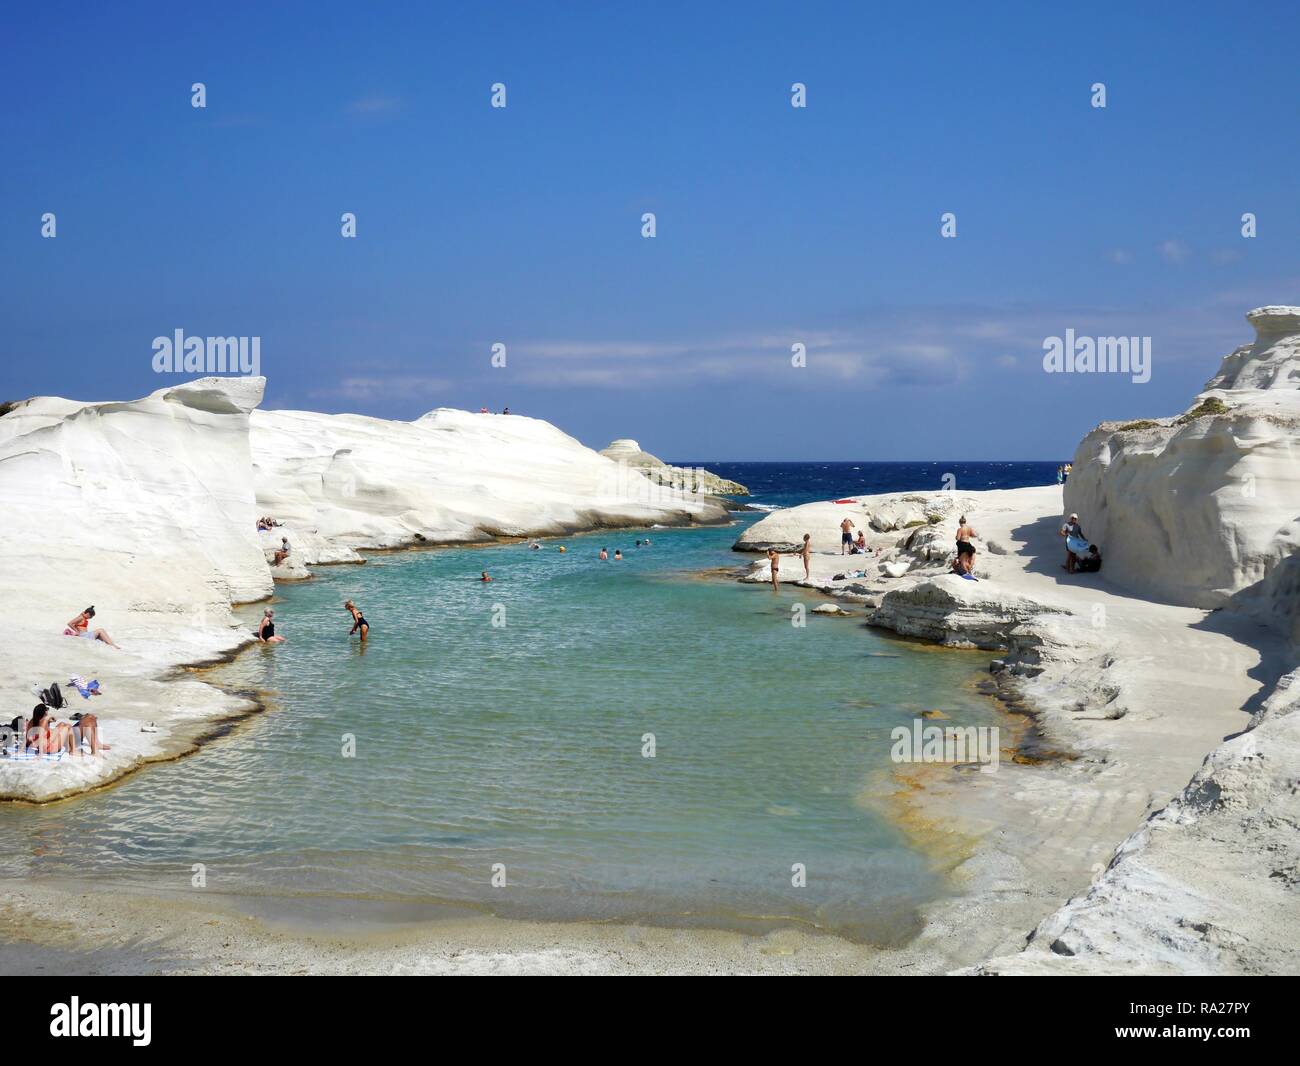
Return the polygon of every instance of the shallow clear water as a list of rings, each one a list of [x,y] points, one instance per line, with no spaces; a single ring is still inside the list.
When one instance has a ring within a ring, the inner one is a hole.
[[[817,603],[803,594],[698,577],[698,571],[747,562],[728,551],[740,529],[652,530],[653,546],[633,548],[638,531],[566,538],[535,552],[518,545],[377,555],[364,566],[324,568],[315,582],[280,588],[275,608],[284,645],[254,648],[204,676],[230,688],[261,691],[270,707],[187,759],[146,769],[109,790],[43,808],[0,807],[0,871],[8,875],[75,877],[184,890],[194,863],[205,864],[208,891],[381,901],[401,908],[448,905],[513,916],[631,920],[744,928],[807,924],[878,943],[896,942],[916,931],[915,908],[945,890],[929,863],[870,803],[890,786],[889,729],[937,707],[956,724],[997,725],[1001,716],[969,684],[988,656],[943,652],[894,640],[855,621],[807,615],[806,629],[791,625],[792,605]],[[347,597],[356,599],[373,627],[365,649],[348,637]],[[598,562],[600,545],[624,549],[624,562]],[[807,868],[807,887],[791,886],[796,862]],[[492,886],[493,864],[504,864],[505,886]],[[654,734],[655,757],[643,756],[644,735]]]

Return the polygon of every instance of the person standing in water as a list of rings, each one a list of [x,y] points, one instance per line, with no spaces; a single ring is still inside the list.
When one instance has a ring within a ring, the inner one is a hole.
[[[800,552],[805,572],[805,580],[810,580],[810,559],[812,551],[811,546],[811,533],[804,533],[802,547]]]
[[[609,557],[608,553],[607,548],[602,547],[599,554],[599,559],[602,561],[608,561]]]
[[[842,555],[851,549],[853,539],[851,531],[855,527],[851,519],[846,517],[840,522],[841,535],[841,553]]]
[[[769,549],[767,553],[770,567],[771,580],[774,590],[779,590],[779,554],[773,549]]]
[[[355,605],[353,601],[349,599],[344,605],[351,615],[353,619],[353,624],[352,628],[349,632],[349,636],[359,632],[360,638],[363,642],[367,639],[369,627],[368,623],[362,613]]]

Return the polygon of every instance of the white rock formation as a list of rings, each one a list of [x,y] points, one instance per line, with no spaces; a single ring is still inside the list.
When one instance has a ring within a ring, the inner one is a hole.
[[[1132,423],[1103,423],[1080,443],[1065,493],[1066,511],[1077,511],[1087,536],[1101,545],[1109,577],[1134,590],[1172,602],[1212,608],[1230,605],[1282,623],[1294,640],[1300,639],[1300,444],[1300,308],[1271,306],[1253,310],[1246,316],[1257,332],[1256,340],[1225,357],[1219,372],[1182,416]]]
[[[643,451],[637,441],[625,438],[615,440],[599,453],[619,463],[642,471],[656,483],[715,496],[741,496],[750,494],[744,485],[721,477],[701,468],[686,468],[669,465],[654,455]]]
[[[310,558],[320,561],[317,537],[333,548],[391,548],[423,543],[462,543],[504,536],[554,535],[599,527],[660,523],[683,524],[724,520],[726,511],[702,493],[685,492],[661,485],[590,450],[545,421],[516,415],[491,415],[439,408],[408,424],[360,416],[287,411],[254,412],[251,435],[259,509],[309,536]]]
[[[0,760],[0,796],[49,799],[110,780],[148,759],[184,751],[204,721],[251,708],[195,680],[163,680],[180,665],[226,655],[252,639],[249,630],[236,624],[230,606],[270,596],[274,581],[308,578],[307,563],[361,561],[355,549],[558,533],[611,526],[723,521],[727,512],[713,499],[653,484],[537,419],[437,410],[410,424],[343,415],[258,411],[264,379],[208,378],[166,388],[133,402],[86,403],[43,397],[16,404],[0,418],[0,496],[7,512],[0,526],[0,595],[10,607],[0,679],[3,720],[30,712],[36,701],[31,689],[78,675],[101,680],[105,695],[71,709],[94,710],[113,751],[103,758],[67,759],[57,763]],[[95,622],[123,648],[61,635],[66,622],[93,603]],[[279,568],[268,565],[282,534],[290,540],[291,557]],[[255,520],[269,514],[285,525],[259,535]],[[141,733],[142,722],[157,721],[158,732]]]

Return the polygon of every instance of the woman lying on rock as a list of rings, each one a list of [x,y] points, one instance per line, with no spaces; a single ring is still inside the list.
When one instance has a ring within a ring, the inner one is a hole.
[[[86,714],[78,716],[72,724],[55,720],[45,705],[41,704],[33,708],[32,717],[28,723],[25,737],[26,749],[29,754],[54,754],[62,751],[71,754],[81,754],[83,742],[89,745],[91,755],[98,755],[110,747],[100,742],[96,715]]]
[[[65,628],[65,635],[76,636],[103,642],[115,648],[119,648],[102,628],[91,629],[89,623],[95,616],[95,608],[90,606],[69,622]]]

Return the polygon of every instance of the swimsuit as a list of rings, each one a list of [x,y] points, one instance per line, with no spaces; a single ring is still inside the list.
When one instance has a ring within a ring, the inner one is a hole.
[[[975,548],[969,541],[963,540],[957,540],[957,552],[958,556],[966,554],[975,555]]]
[[[264,640],[268,640],[275,635],[275,628],[273,623],[267,623],[262,632],[262,636]]]
[[[842,531],[842,543],[852,543],[852,534],[848,531]]]

